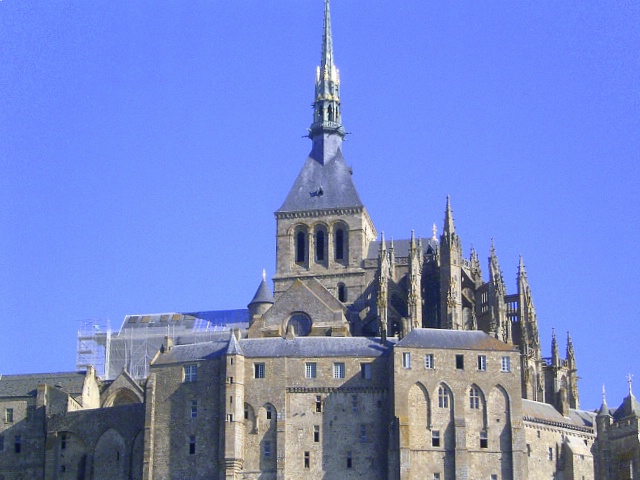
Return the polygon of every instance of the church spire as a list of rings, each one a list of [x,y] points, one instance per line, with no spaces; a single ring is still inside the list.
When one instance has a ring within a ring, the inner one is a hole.
[[[341,122],[340,99],[340,83],[339,72],[334,63],[330,10],[329,0],[325,0],[324,22],[322,44],[322,52],[320,65],[317,69],[316,74],[313,123],[310,128],[310,136],[313,140],[318,136],[329,133],[337,134],[341,139],[346,135]]]

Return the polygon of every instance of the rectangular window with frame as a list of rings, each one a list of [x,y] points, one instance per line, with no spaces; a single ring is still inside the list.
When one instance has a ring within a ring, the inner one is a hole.
[[[265,364],[263,363],[254,363],[254,378],[259,379],[264,379],[265,377]]]
[[[273,409],[271,405],[267,405],[265,409],[266,414],[266,418],[267,420],[271,420],[273,415]]]
[[[484,448],[484,449],[488,448],[488,436],[486,431],[481,431],[480,434],[480,448]]]
[[[20,435],[16,435],[14,439],[14,447],[15,453],[21,453],[22,440]]]
[[[506,356],[505,356],[501,358],[501,372],[510,372],[510,357]]]
[[[433,430],[432,433],[432,447],[440,447],[440,431],[436,430]]]
[[[478,371],[486,371],[486,355],[479,355],[478,358]]]
[[[197,380],[197,365],[186,365],[183,367],[184,375],[184,382],[187,383],[196,382]]]
[[[5,423],[13,423],[14,421],[14,409],[12,408],[6,408],[5,411]]]
[[[193,400],[191,401],[190,412],[190,418],[194,419],[197,418],[198,412],[198,402],[197,400]]]
[[[428,369],[434,369],[434,355],[432,354],[426,354],[425,357],[425,368]]]
[[[406,369],[410,369],[411,367],[411,363],[410,352],[403,352],[402,355],[402,367]]]
[[[316,396],[315,406],[315,410],[317,413],[321,413],[322,411],[322,397],[319,395]]]
[[[313,430],[313,442],[315,443],[319,443],[320,441],[320,426],[318,425],[314,425]]]
[[[340,379],[345,378],[345,364],[343,363],[334,363],[333,368],[333,378],[336,379]]]
[[[461,370],[465,369],[464,368],[464,355],[460,354],[458,354],[455,356],[456,362],[456,369]]]
[[[372,380],[371,364],[372,363],[361,363],[361,378],[367,380]]]
[[[316,378],[317,371],[317,367],[315,362],[307,362],[305,365],[305,377],[309,379]]]
[[[304,467],[305,469],[309,469],[310,467],[310,453],[309,451],[305,451],[304,454]]]
[[[196,436],[193,435],[189,437],[189,453],[190,455],[194,455],[196,452]]]

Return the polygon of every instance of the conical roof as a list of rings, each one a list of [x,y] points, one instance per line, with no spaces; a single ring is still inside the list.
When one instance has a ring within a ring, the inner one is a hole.
[[[249,305],[265,303],[272,304],[274,303],[274,298],[271,290],[268,284],[267,285],[266,277],[263,272],[263,277],[259,286],[254,296]]]

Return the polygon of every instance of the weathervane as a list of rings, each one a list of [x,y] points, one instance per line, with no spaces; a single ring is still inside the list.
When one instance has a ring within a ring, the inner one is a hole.
[[[629,394],[632,395],[632,388],[633,376],[630,372],[626,377],[629,384]]]

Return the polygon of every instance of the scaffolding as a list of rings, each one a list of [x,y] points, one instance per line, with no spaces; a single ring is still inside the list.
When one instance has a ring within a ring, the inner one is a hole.
[[[111,334],[109,320],[95,319],[89,319],[81,320],[77,335],[77,346],[76,369],[81,370],[86,370],[89,366],[93,367],[101,378],[105,377],[110,347],[110,340]]]

